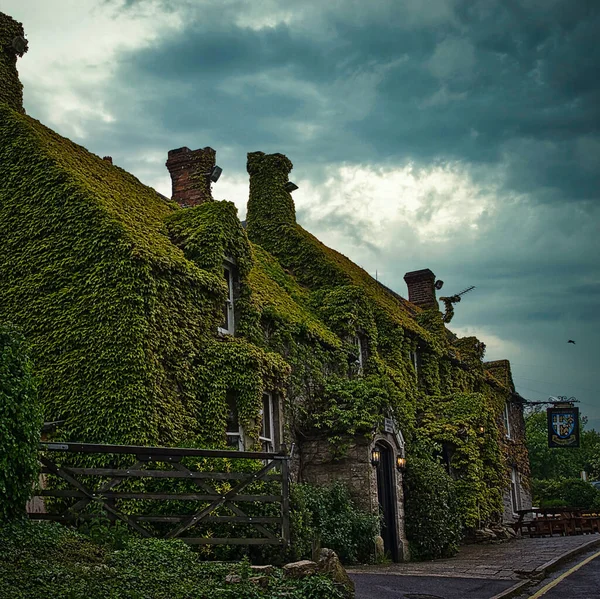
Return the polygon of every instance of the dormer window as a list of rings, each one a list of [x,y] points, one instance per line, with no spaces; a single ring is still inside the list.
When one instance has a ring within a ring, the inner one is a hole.
[[[264,393],[263,397],[261,415],[262,418],[261,431],[259,438],[264,452],[275,452],[275,433],[274,418],[275,414],[273,396],[269,393]]]
[[[223,308],[223,319],[219,331],[220,333],[233,335],[235,330],[234,305],[234,266],[232,262],[225,261],[223,269],[225,281],[227,286],[227,296]]]
[[[506,438],[511,438],[510,421],[510,407],[508,402],[506,402],[504,406],[503,415],[503,422],[505,429]]]
[[[244,440],[243,442],[244,433],[242,428],[239,423],[239,419],[235,395],[232,393],[227,393],[227,417],[226,428],[227,444],[229,448],[241,451],[244,451]]]

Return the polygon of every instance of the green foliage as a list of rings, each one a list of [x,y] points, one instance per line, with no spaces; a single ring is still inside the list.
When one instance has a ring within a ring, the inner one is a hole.
[[[26,522],[0,527],[0,596],[18,599],[38,599],[42,597],[58,597],[68,599],[275,599],[285,596],[294,599],[348,599],[343,590],[326,577],[316,576],[301,580],[284,579],[279,569],[268,577],[264,587],[255,582],[247,561],[237,564],[202,562],[197,554],[180,540],[129,539],[120,550],[97,544],[87,537],[57,524]],[[241,582],[233,584],[224,582],[228,574],[240,576]]]
[[[354,504],[346,487],[339,482],[330,487],[316,486],[305,484],[297,484],[292,486],[291,506],[292,546],[297,558],[311,558],[311,550],[313,541],[336,552],[342,562],[347,564],[371,562],[373,558],[375,537],[379,532],[379,519],[375,515],[361,511]]]
[[[32,372],[32,364],[29,358],[29,350],[22,336],[13,328],[0,324],[0,521],[24,515],[25,505],[30,496],[39,470],[37,453],[43,419],[41,407],[37,395],[37,385]]]
[[[543,480],[533,479],[532,484],[533,499],[534,505],[541,507],[570,507],[588,509],[596,509],[600,508],[600,490],[597,489],[588,482],[578,479]]]
[[[455,483],[440,464],[427,459],[413,457],[408,460],[404,481],[405,487],[405,512],[406,532],[410,545],[412,558],[417,560],[432,559],[451,556],[456,553],[461,537],[462,524]]]
[[[388,377],[370,375],[364,378],[348,379],[340,377],[331,377],[326,380],[320,400],[312,407],[308,425],[318,430],[326,431],[333,455],[341,457],[347,449],[348,437],[359,434],[368,435],[380,424],[381,414],[391,413],[394,406],[400,404],[400,392]]]
[[[448,333],[438,310],[423,311],[385,287],[347,258],[324,245],[296,223],[294,203],[285,187],[292,164],[284,155],[249,154],[247,167],[251,177],[246,236],[231,202],[210,202],[182,211],[130,175],[1,104],[0,127],[0,318],[10,315],[31,340],[46,418],[67,421],[61,435],[69,440],[145,444],[225,446],[226,393],[236,392],[241,425],[256,439],[262,392],[275,391],[288,399],[285,406],[286,441],[293,435],[327,434],[339,451],[341,434],[371,434],[385,415],[396,417],[412,453],[419,436],[454,447],[453,468],[464,479],[457,487],[466,526],[495,517],[507,461],[514,456],[503,446],[495,423],[509,391],[483,370],[483,345],[471,338],[458,340]],[[222,269],[223,257],[233,260],[239,276],[239,296],[235,303],[236,337],[216,338],[226,292]],[[463,439],[459,421],[472,433],[481,419],[474,410],[485,411],[486,439]],[[364,351],[362,368],[357,367],[357,333]],[[457,405],[454,411],[436,397],[451,395]],[[417,374],[409,355],[417,349],[421,358]]]
[[[587,431],[586,426],[587,421],[585,417],[580,417],[580,448],[548,448],[547,416],[545,411],[533,411],[525,416],[527,445],[533,478],[544,479],[579,478],[581,471],[586,471],[593,478],[600,478],[600,433],[593,429]]]
[[[0,318],[10,318],[30,340],[47,420],[67,420],[62,433],[69,440],[142,444],[174,444],[194,430],[196,405],[190,373],[196,356],[218,325],[224,292],[222,277],[196,267],[169,239],[162,219],[177,208],[129,174],[54,133],[33,120],[0,104],[0,271]]]
[[[478,393],[457,393],[446,397],[427,397],[420,406],[420,435],[426,434],[430,439],[437,443],[440,450],[443,445],[450,457],[450,467],[457,480],[456,484],[457,504],[462,521],[467,528],[477,528],[482,523],[497,520],[502,512],[502,492],[504,472],[504,464],[497,440],[499,436],[496,423],[498,414],[485,395]]]

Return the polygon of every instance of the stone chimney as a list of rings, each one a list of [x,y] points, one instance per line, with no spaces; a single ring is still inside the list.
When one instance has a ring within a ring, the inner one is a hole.
[[[421,270],[409,272],[404,275],[404,279],[407,285],[409,294],[409,301],[422,308],[438,308],[435,289],[435,274],[429,269],[423,269]]]
[[[295,205],[291,195],[286,186],[289,182],[289,174],[293,167],[292,162],[284,155],[279,153],[271,154],[266,154],[262,152],[252,152],[247,154],[247,171],[250,177],[249,197],[246,220],[248,237],[254,242],[259,244],[266,249],[275,253],[275,249],[282,226],[292,225],[296,223]]]
[[[6,103],[11,108],[20,112],[25,113],[23,106],[23,88],[18,76],[16,65],[18,57],[22,57],[27,51],[28,43],[24,36],[23,25],[4,13],[0,12],[0,103]]]
[[[207,201],[212,201],[210,174],[215,165],[216,157],[216,151],[209,147],[199,149],[191,151],[187,146],[169,151],[166,165],[170,173],[172,182],[172,199],[184,208],[197,206]]]

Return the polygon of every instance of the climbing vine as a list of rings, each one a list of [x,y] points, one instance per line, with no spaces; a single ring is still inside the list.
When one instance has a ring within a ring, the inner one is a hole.
[[[19,79],[16,65],[17,63],[17,57],[22,57],[27,50],[27,43],[24,44],[21,50],[14,40],[18,37],[24,39],[24,33],[22,24],[17,22],[7,15],[0,11],[0,81],[2,81],[0,88],[0,103],[7,103],[12,109],[23,112],[23,87]]]
[[[0,324],[0,522],[21,516],[25,513],[25,505],[30,496],[39,468],[37,456],[40,430],[42,423],[42,413],[37,394],[37,383],[34,377],[28,349],[24,339],[14,328]]]

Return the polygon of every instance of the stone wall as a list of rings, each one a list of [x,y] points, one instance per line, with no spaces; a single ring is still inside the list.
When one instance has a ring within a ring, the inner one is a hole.
[[[350,445],[343,458],[336,459],[332,458],[329,441],[325,438],[316,438],[302,442],[298,467],[298,481],[319,485],[328,486],[337,481],[343,482],[348,487],[357,506],[366,511],[379,514],[379,506],[376,469],[371,465],[371,451],[377,442],[383,441],[393,450],[393,463],[395,463],[398,448],[392,435],[382,434],[370,440],[363,437],[348,438]],[[397,535],[399,542],[398,554],[401,561],[408,559],[408,544],[405,533],[402,475],[394,468],[396,495],[396,513]]]

